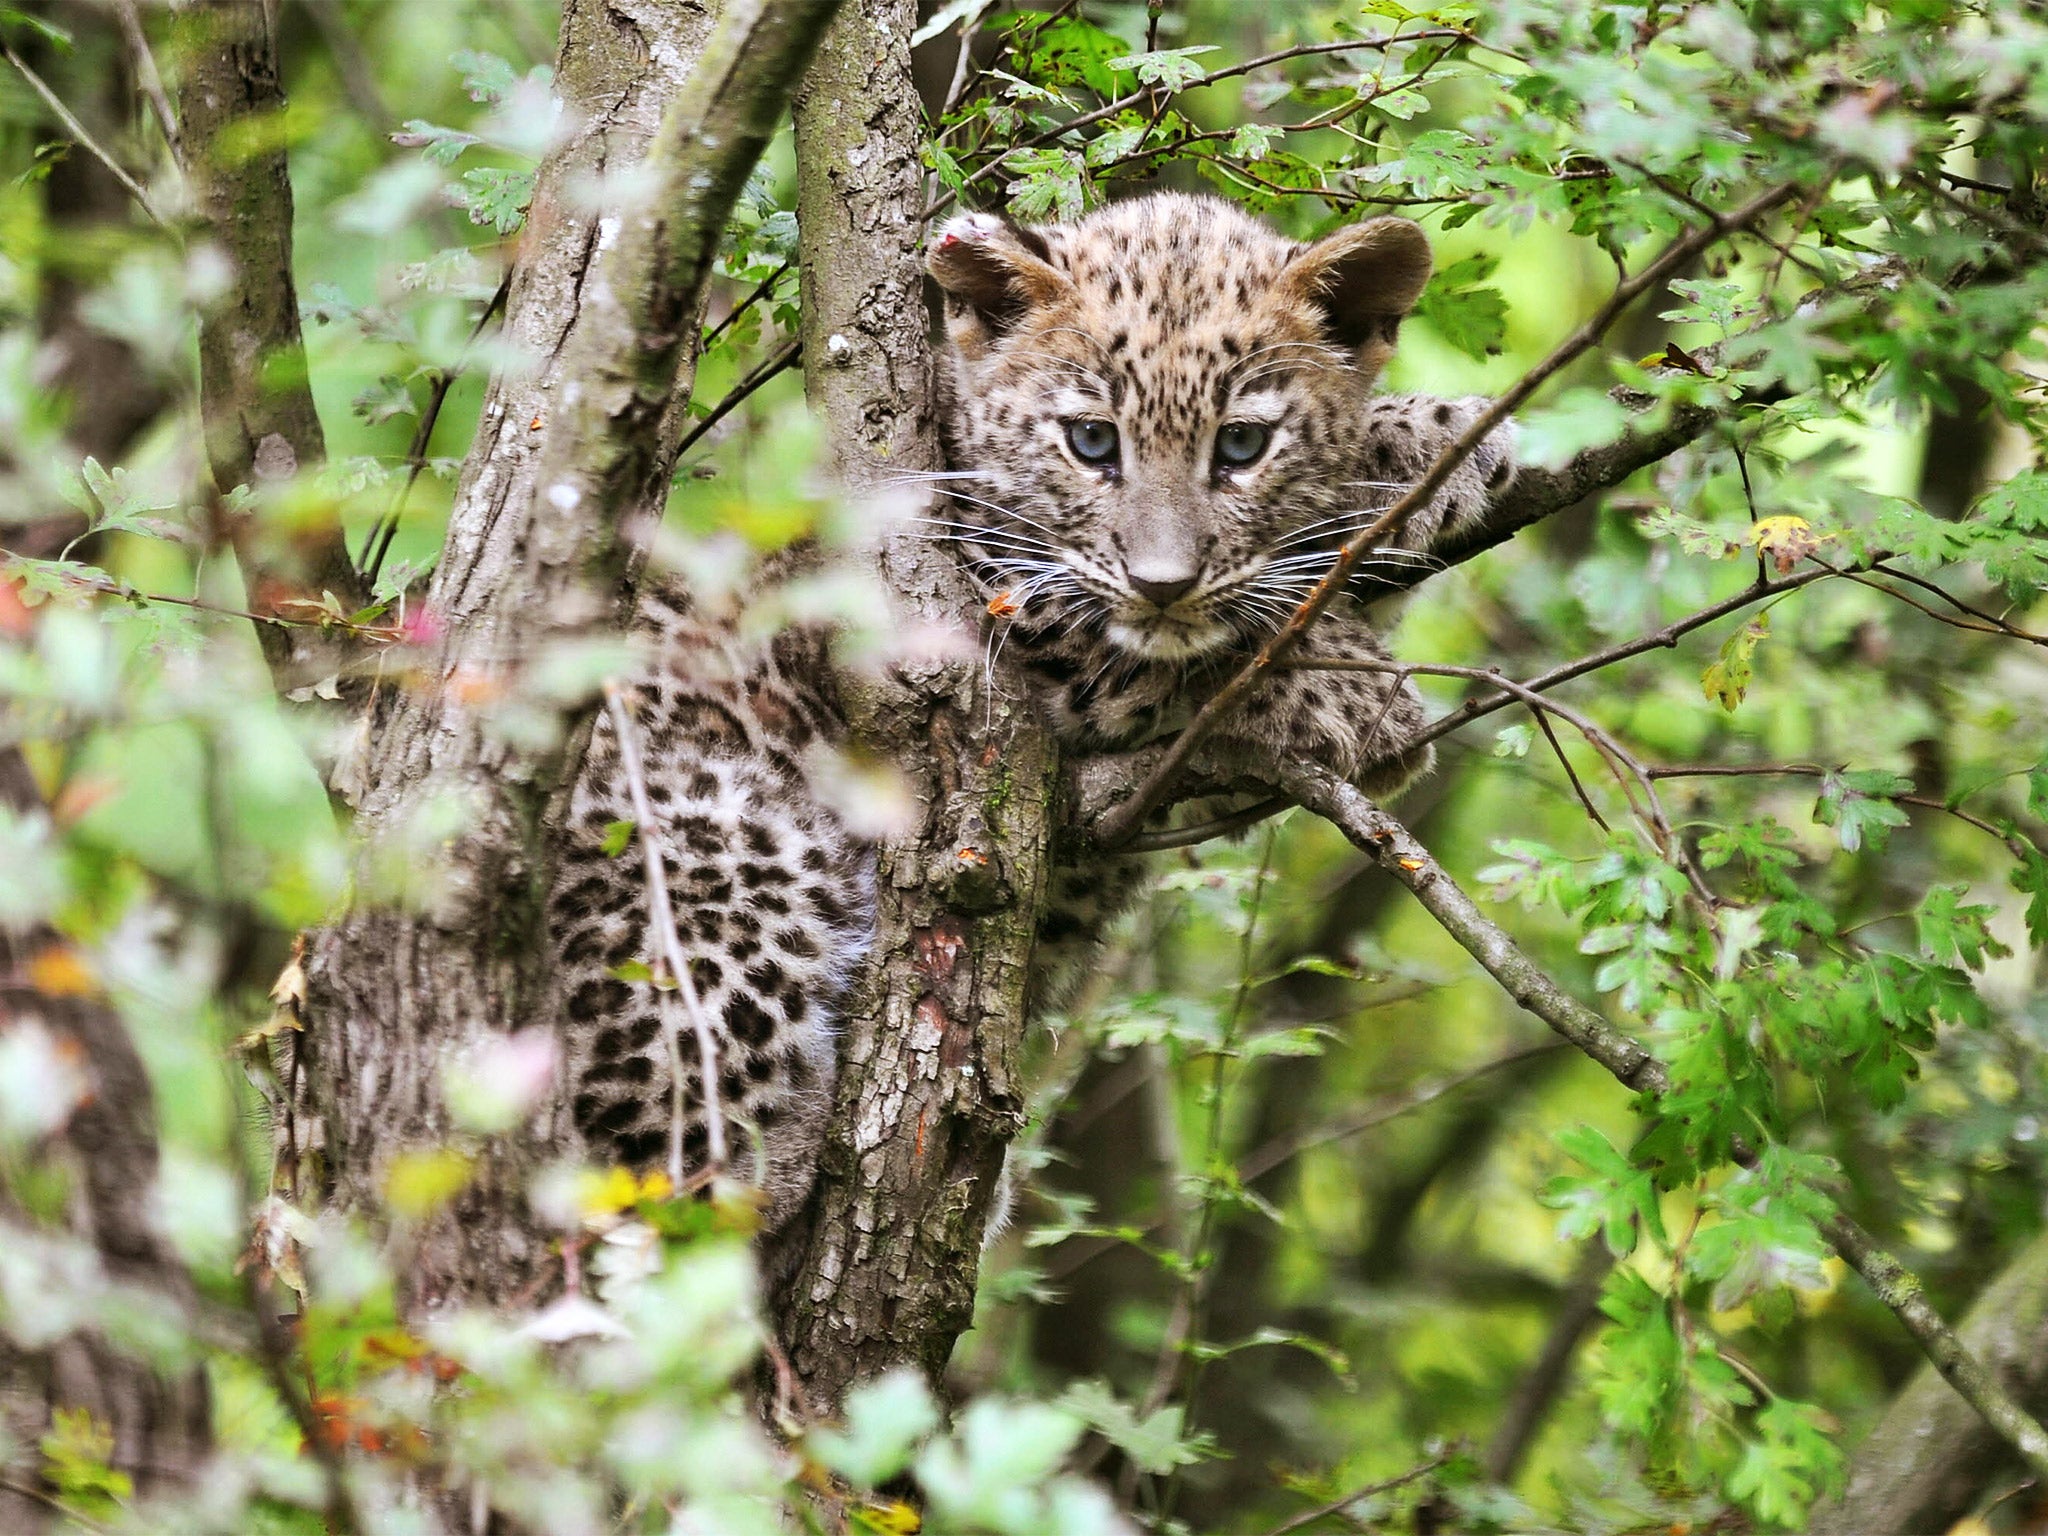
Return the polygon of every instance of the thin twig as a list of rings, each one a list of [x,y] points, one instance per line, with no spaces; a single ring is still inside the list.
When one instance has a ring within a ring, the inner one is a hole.
[[[1712,777],[1785,776],[1824,777],[1835,770],[1813,764],[1745,764],[1650,765],[1647,771],[1653,780]],[[1935,797],[1911,793],[1873,795],[1869,797],[1943,812],[1997,839],[2017,856],[2023,856],[2028,845],[2015,834],[2009,835],[1993,823]]]
[[[169,228],[143,188],[117,160],[96,140],[62,100],[9,45],[0,41],[0,55],[17,71],[57,117],[76,142],[102,163],[137,203],[150,220],[161,228]]]
[[[1135,853],[1162,851],[1191,846],[1244,831],[1292,807],[1294,802],[1286,796],[1270,796],[1241,809],[1211,820],[1191,826],[1170,828],[1133,837],[1124,844],[1121,851]]]
[[[1282,785],[1303,805],[1332,821],[1364,852],[1415,895],[1422,907],[1520,1003],[1635,1092],[1661,1096],[1671,1087],[1665,1066],[1638,1041],[1568,993],[1488,918],[1403,825],[1330,770],[1298,762],[1284,768]],[[1821,1225],[1831,1244],[1918,1341],[1939,1372],[2036,1473],[2048,1478],[2048,1435],[1927,1302],[1918,1279],[1848,1216],[1839,1212]],[[1739,1165],[1754,1161],[1754,1154],[1738,1144],[1733,1153]]]
[[[1633,301],[1717,241],[1743,229],[1795,194],[1796,184],[1786,181],[1756,196],[1733,213],[1678,237],[1635,276],[1622,281],[1598,311],[1473,420],[1399,500],[1349,540],[1279,632],[1207,702],[1169,747],[1152,774],[1129,799],[1105,813],[1093,829],[1099,845],[1112,848],[1137,829],[1145,814],[1163,797],[1176,774],[1220,720],[1259,687],[1276,662],[1288,656],[1325,607],[1344,589],[1363,554],[1398,534],[1413,511],[1426,503],[1479,445],[1549,378],[1599,342],[1606,330]]]
[[[1272,1529],[1266,1536],[1283,1536],[1341,1512],[1349,1505],[1369,1497],[1391,1491],[1428,1475],[1444,1465],[1450,1456],[1440,1455],[1432,1460],[1399,1475],[1351,1491],[1328,1503],[1295,1516]]]
[[[699,353],[707,351],[715,341],[755,304],[771,294],[775,285],[792,269],[793,261],[784,261],[759,282],[746,296],[734,304],[723,317],[704,334]]]
[[[1509,1051],[1470,1068],[1424,1080],[1323,1125],[1275,1137],[1244,1157],[1238,1165],[1238,1178],[1245,1183],[1255,1180],[1304,1152],[1340,1140],[1346,1140],[1409,1113],[1488,1076],[1567,1048],[1556,1040],[1541,1040]]]
[[[1870,565],[1873,571],[1908,583],[1939,597],[1961,612],[1983,620],[2001,634],[2037,645],[2048,646],[2048,637],[2016,626],[2001,617],[1962,601],[1936,583],[1884,563],[1879,559]]]
[[[776,376],[799,361],[801,353],[801,341],[793,338],[747,375],[716,404],[708,414],[682,437],[675,455],[677,459],[748,398]]]
[[[509,262],[496,291],[473,325],[460,354],[449,370],[438,371],[406,455],[408,473],[388,510],[365,538],[361,570],[365,587],[374,589],[384,560],[398,528],[406,502],[426,464],[430,444],[441,410],[454,383],[463,375],[470,352],[495,314],[500,313],[507,302],[515,270]]]
[[[153,110],[174,163],[182,168],[182,147],[175,115],[156,64],[134,0],[119,0],[117,11],[142,92]]]
[[[1578,799],[1589,817],[1604,833],[1611,833],[1612,829],[1594,803],[1578,776],[1549,721],[1550,708],[1531,705],[1531,712]]]
[[[607,680],[603,686],[604,701],[614,727],[620,757],[636,819],[635,833],[642,851],[647,886],[650,924],[697,1040],[710,1172],[722,1172],[728,1160],[718,1072],[718,1043],[696,989],[694,976],[683,952],[667,884],[655,817],[648,797],[635,725],[618,683]],[[672,1013],[664,1001],[663,1011],[671,1077],[671,1121],[668,1171],[673,1184],[681,1189],[684,1177],[682,1151],[686,1098],[680,1031],[674,1027]]]
[[[92,1520],[55,1496],[30,1484],[0,1474],[0,1489],[37,1503],[62,1516],[69,1525],[76,1526],[89,1533],[108,1533],[112,1528]]]
[[[1562,683],[1656,649],[1673,647],[1686,635],[1743,608],[1798,589],[1836,573],[1821,568],[1777,581],[1754,585],[1654,631],[1559,666],[1525,681],[1520,688],[1532,692],[1543,692]],[[1413,748],[1440,738],[1475,720],[1519,701],[1519,692],[1502,691],[1468,700],[1430,724],[1407,743]]]
[[[2002,622],[1974,623],[1946,615],[1912,597],[1866,575],[1850,570],[1828,567],[1832,573],[1886,595],[1911,607],[1937,622],[1963,631],[2023,638],[2038,644],[2048,645],[2048,638],[2016,630]],[[1809,556],[1816,564],[1827,565],[1816,556]]]

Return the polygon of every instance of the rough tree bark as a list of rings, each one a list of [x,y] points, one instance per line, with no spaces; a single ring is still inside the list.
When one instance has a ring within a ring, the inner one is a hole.
[[[2014,1487],[2025,1473],[2003,1439],[1930,1365],[1923,1366],[1891,1402],[1851,1458],[1849,1482],[1840,1497],[1815,1507],[1807,1525],[1813,1536],[1907,1536],[1916,1532],[1945,1530],[1983,1501],[1999,1471],[2010,1469]],[[2036,1415],[2048,1410],[2048,1237],[2037,1237],[1984,1288],[1958,1329],[1964,1343]]]
[[[958,632],[963,656],[900,667],[882,684],[850,674],[844,681],[856,740],[898,765],[917,809],[910,828],[880,849],[878,941],[848,1004],[840,1087],[816,1193],[774,1267],[789,1272],[777,1309],[788,1353],[815,1404],[830,1407],[851,1383],[906,1363],[936,1380],[972,1312],[980,1242],[1006,1144],[1020,1124],[1025,1090],[1017,1075],[1027,973],[1047,847],[1056,753],[1008,671],[985,674],[978,661],[978,599],[942,547],[909,538],[890,542],[880,561],[902,624]],[[922,117],[909,63],[915,0],[864,0],[835,23],[795,104],[806,389],[849,487],[874,489],[896,474],[940,467],[922,262]]]
[[[551,1022],[539,1015],[544,947],[535,941],[548,858],[544,822],[550,796],[572,767],[576,700],[554,706],[564,731],[547,745],[493,733],[482,700],[516,695],[544,705],[525,670],[544,650],[616,629],[631,595],[623,576],[633,537],[661,508],[692,377],[703,281],[731,208],[832,8],[828,0],[729,0],[716,24],[691,0],[574,0],[565,14],[557,82],[573,126],[542,166],[506,326],[533,369],[493,380],[426,605],[446,629],[415,690],[387,683],[337,784],[355,803],[370,865],[404,847],[439,802],[460,804],[460,829],[443,844],[441,893],[428,911],[365,900],[308,946],[308,1073],[333,1201],[342,1211],[377,1213],[391,1160],[409,1148],[445,1144],[453,1133],[440,1085],[447,1054],[500,1032]],[[520,1131],[477,1149],[470,1187],[410,1236],[403,1277],[408,1305],[507,1298],[543,1275],[551,1236],[525,1204],[530,1173],[566,1145],[566,1104],[557,1092]],[[621,169],[638,164],[629,203]]]
[[[228,260],[232,279],[202,317],[199,339],[201,417],[208,459],[218,492],[283,480],[324,460],[324,438],[308,381],[292,264],[293,202],[282,135],[262,132],[262,120],[281,116],[285,106],[276,47],[263,0],[220,0],[179,7],[178,157],[205,233]],[[315,530],[291,554],[253,542],[260,529],[249,517],[234,517],[215,533],[233,543],[251,579],[251,604],[257,612],[272,613],[283,600],[331,589],[346,605],[362,596],[337,523]],[[315,631],[264,625],[257,629],[266,657],[283,682],[308,683],[328,652]]]

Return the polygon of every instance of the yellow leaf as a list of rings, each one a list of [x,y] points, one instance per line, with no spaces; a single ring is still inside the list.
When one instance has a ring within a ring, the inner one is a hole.
[[[69,945],[53,944],[42,949],[30,961],[27,968],[29,983],[37,992],[50,997],[92,997],[100,992],[99,983],[78,951]]]
[[[1787,574],[1800,561],[1816,553],[1830,536],[1818,535],[1804,518],[1792,515],[1780,515],[1759,520],[1751,529],[1750,538],[1759,553],[1770,557],[1778,574]]]
[[[429,1214],[444,1204],[466,1185],[472,1172],[472,1161],[468,1155],[450,1148],[401,1153],[394,1158],[385,1178],[385,1198],[395,1213],[405,1217],[418,1218]]]
[[[585,1217],[616,1214],[630,1208],[641,1199],[641,1181],[628,1169],[616,1166],[601,1172],[590,1172],[583,1175],[578,1188],[579,1204]]]
[[[921,1514],[911,1506],[901,1500],[885,1505],[867,1505],[855,1512],[859,1524],[869,1531],[889,1536],[913,1536],[922,1529]]]

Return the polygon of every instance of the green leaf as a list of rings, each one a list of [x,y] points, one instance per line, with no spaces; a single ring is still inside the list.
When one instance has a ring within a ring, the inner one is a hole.
[[[1821,794],[1812,813],[1816,824],[1835,828],[1838,843],[1845,852],[1856,852],[1868,842],[1873,851],[1882,851],[1892,828],[1910,823],[1907,813],[1883,795],[1910,792],[1912,781],[1880,771],[1830,773],[1823,778]]]
[[[1756,1439],[1746,1444],[1741,1459],[1728,1481],[1728,1491],[1762,1523],[1796,1531],[1805,1527],[1809,1510],[1816,1500],[1839,1492],[1846,1483],[1846,1455],[1830,1432],[1836,1427],[1828,1417],[1813,1406],[1781,1397],[1770,1400],[1755,1416]]]
[[[629,819],[609,822],[604,826],[601,848],[605,856],[616,858],[625,851],[632,839],[637,824]]]
[[[1644,1233],[1663,1247],[1666,1243],[1658,1195],[1650,1174],[1636,1166],[1594,1127],[1581,1125],[1558,1134],[1557,1146],[1587,1169],[1587,1177],[1562,1175],[1547,1184],[1540,1197],[1545,1205],[1564,1213],[1559,1222],[1560,1237],[1579,1238],[1599,1232],[1611,1252],[1620,1258],[1632,1252]]]
[[[1142,1417],[1102,1380],[1093,1379],[1072,1384],[1055,1402],[1055,1406],[1079,1417],[1142,1471],[1154,1475],[1164,1475],[1179,1466],[1191,1465],[1216,1454],[1214,1438],[1201,1433],[1191,1438],[1183,1436],[1185,1409],[1181,1404],[1168,1405]]]
[[[1119,56],[1106,61],[1110,69],[1121,71],[1134,71],[1142,83],[1160,86],[1170,91],[1180,91],[1207,73],[1196,60],[1199,56],[1219,50],[1217,45],[1203,45]]]
[[[899,1475],[907,1467],[918,1446],[940,1423],[939,1411],[921,1377],[908,1369],[893,1371],[853,1389],[846,1397],[840,1429],[815,1429],[806,1437],[805,1446],[827,1467],[861,1487],[874,1488]]]
[[[513,234],[523,225],[534,187],[534,171],[480,166],[464,173],[461,186],[455,189],[456,204],[466,209],[472,222],[480,225],[489,224],[501,235]]]
[[[1989,931],[1989,920],[1996,915],[1996,909],[1987,904],[1961,905],[1968,887],[1958,884],[1931,887],[1915,914],[1916,931],[1922,953],[1937,964],[1972,970],[1980,970],[1987,958],[2001,958],[2010,954],[2009,948],[1994,938]]]
[[[498,56],[481,50],[460,50],[450,56],[450,62],[461,74],[463,86],[475,102],[496,105],[502,103],[518,83],[520,74],[509,62]]]
[[[1499,289],[1484,284],[1498,266],[1498,258],[1477,254],[1454,263],[1434,275],[1417,304],[1416,312],[1453,347],[1479,360],[1502,351],[1506,333],[1506,301]]]

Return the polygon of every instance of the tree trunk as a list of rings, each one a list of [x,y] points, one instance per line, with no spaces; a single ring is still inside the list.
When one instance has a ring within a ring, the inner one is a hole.
[[[704,6],[687,0],[572,0],[566,13],[556,82],[573,124],[539,174],[521,266],[509,297],[507,333],[535,368],[493,380],[425,607],[446,632],[417,690],[386,682],[362,737],[334,781],[355,803],[365,843],[364,892],[355,909],[309,946],[308,1081],[334,1203],[345,1212],[377,1213],[395,1156],[457,1140],[440,1083],[448,1056],[511,1029],[548,1025],[539,897],[547,878],[549,801],[575,766],[579,699],[549,698],[538,668],[619,628],[631,594],[625,576],[636,538],[660,516],[693,375],[704,280],[733,204],[832,8],[830,0],[728,0],[714,29]],[[470,1184],[410,1234],[401,1283],[413,1309],[459,1298],[499,1302],[547,1278],[552,1232],[526,1204],[531,1174],[574,1147],[559,1072],[556,1088],[517,1132],[470,1145]],[[427,904],[402,907],[378,872],[411,867],[435,854]],[[490,716],[494,698],[530,711],[507,730]],[[430,825],[452,811],[460,830]]]
[[[1007,1143],[1019,1126],[1025,1095],[1018,1073],[1026,984],[1054,801],[1055,750],[1012,674],[952,659],[899,667],[885,685],[850,676],[844,682],[857,741],[898,765],[917,809],[911,828],[880,849],[877,944],[848,1001],[837,1102],[811,1206],[784,1236],[775,1269],[786,1276],[776,1308],[788,1354],[814,1403],[829,1409],[852,1383],[905,1363],[936,1380],[972,1310],[982,1234]],[[940,459],[921,249],[922,117],[909,63],[915,0],[870,0],[841,14],[795,103],[806,390],[851,488],[877,488],[893,473],[937,469]],[[979,653],[978,599],[948,552],[930,543],[900,538],[883,550],[882,575],[897,597],[899,624],[956,631]]]
[[[24,1273],[54,1287],[89,1288],[109,1315],[121,1309],[171,1313],[196,1326],[197,1296],[182,1261],[160,1232],[153,1210],[159,1161],[154,1093],[126,1025],[106,998],[84,984],[56,985],[55,978],[81,963],[55,931],[39,924],[19,932],[0,928],[0,1038],[21,1029],[43,1031],[82,1074],[81,1095],[58,1129],[23,1160],[60,1173],[70,1193],[61,1227],[32,1220],[0,1185],[0,1235]],[[96,1331],[51,1326],[50,1318],[31,1315],[0,1317],[12,1339],[0,1339],[0,1435],[7,1457],[0,1465],[0,1531],[23,1533],[58,1528],[51,1506],[32,1496],[41,1479],[36,1450],[56,1411],[88,1411],[95,1426],[110,1435],[106,1464],[130,1477],[138,1493],[189,1486],[211,1448],[210,1397],[205,1369],[194,1361],[151,1361]],[[34,778],[20,751],[0,750],[0,806],[28,825],[46,816]],[[17,1347],[23,1336],[36,1336],[34,1348]]]
[[[2003,1439],[1930,1365],[1924,1365],[1892,1401],[1851,1458],[1849,1483],[1841,1496],[1813,1509],[1808,1529],[1816,1536],[1879,1536],[1945,1530],[1984,1500],[1999,1469],[2011,1467],[2014,1483],[2025,1474]],[[1995,1372],[2022,1403],[2037,1413],[2048,1407],[2048,1236],[2037,1237],[1985,1288],[1958,1329],[1967,1348]]]

